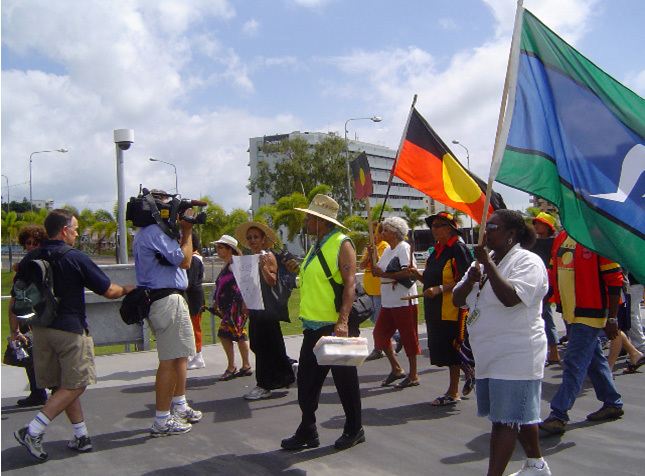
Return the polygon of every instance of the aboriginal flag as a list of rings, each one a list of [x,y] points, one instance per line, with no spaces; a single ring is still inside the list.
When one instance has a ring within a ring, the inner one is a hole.
[[[486,188],[486,184],[481,179],[464,168],[446,145],[414,107],[413,107],[398,160],[395,164],[393,174],[423,193],[443,204],[462,211],[480,223],[483,215]],[[492,192],[488,215],[497,209],[506,207],[500,194]]]
[[[358,200],[367,197],[373,193],[373,186],[370,169],[366,153],[363,152],[350,163],[355,186],[355,193]]]

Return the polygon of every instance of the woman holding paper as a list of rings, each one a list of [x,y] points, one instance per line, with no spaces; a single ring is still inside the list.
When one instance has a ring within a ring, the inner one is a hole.
[[[229,235],[223,235],[220,239],[211,243],[215,245],[218,257],[225,263],[216,280],[214,293],[211,302],[212,306],[211,312],[221,317],[222,320],[218,332],[218,336],[226,355],[228,364],[226,370],[218,380],[227,381],[236,377],[249,376],[253,373],[249,360],[249,343],[246,329],[246,324],[249,314],[244,305],[242,297],[231,268],[232,257],[242,255],[237,245],[237,240]],[[242,366],[238,372],[235,363],[234,346],[233,342],[237,342],[238,348],[242,361]]]
[[[416,262],[410,251],[412,247],[405,241],[409,228],[406,222],[400,217],[388,217],[383,222],[382,226],[384,239],[389,245],[383,253],[376,266],[371,269],[374,276],[381,278],[381,295],[382,307],[373,331],[374,339],[374,348],[385,352],[391,366],[391,372],[380,384],[387,387],[397,380],[404,379],[395,387],[402,388],[418,386],[419,382],[417,371],[417,355],[421,354],[418,338],[418,313],[417,306],[418,300],[414,298],[403,300],[417,294],[414,280],[410,278],[409,266],[416,268]],[[409,361],[409,372],[407,377],[397,360],[391,343],[391,339],[397,329],[400,334],[402,343]]]
[[[249,327],[250,347],[256,358],[256,387],[243,397],[247,400],[256,400],[270,398],[272,390],[289,387],[295,380],[291,359],[288,357],[280,324],[280,320],[289,320],[288,316],[277,315],[265,305],[273,298],[271,291],[278,283],[278,265],[274,252],[268,251],[276,241],[275,233],[268,226],[258,222],[246,222],[236,227],[236,236],[240,242],[255,254],[259,255],[260,279],[260,284],[265,310],[249,310]]]

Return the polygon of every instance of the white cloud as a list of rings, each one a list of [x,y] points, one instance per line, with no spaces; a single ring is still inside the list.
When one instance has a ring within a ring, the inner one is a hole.
[[[244,23],[242,30],[243,33],[249,36],[257,36],[259,29],[259,22],[254,19],[253,19]]]

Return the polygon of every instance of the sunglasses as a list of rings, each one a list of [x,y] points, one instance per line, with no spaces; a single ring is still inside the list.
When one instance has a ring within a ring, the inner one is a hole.
[[[31,240],[27,240],[25,243],[25,245],[32,246],[30,245],[35,245],[36,243],[35,241]]]
[[[438,229],[446,226],[450,226],[446,223],[440,223],[434,224],[434,222],[431,226],[432,229]]]
[[[495,230],[503,228],[501,225],[493,224],[495,223],[487,223],[485,227],[486,230]]]
[[[252,240],[256,240],[262,238],[260,235],[247,235],[246,239],[249,241]]]

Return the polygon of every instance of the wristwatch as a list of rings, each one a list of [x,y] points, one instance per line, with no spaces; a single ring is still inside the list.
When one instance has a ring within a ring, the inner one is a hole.
[[[607,319],[607,322],[611,324],[616,324],[617,322],[617,318],[613,317],[611,317]]]
[[[444,291],[444,287],[443,285],[439,285],[439,287],[442,294]]]

